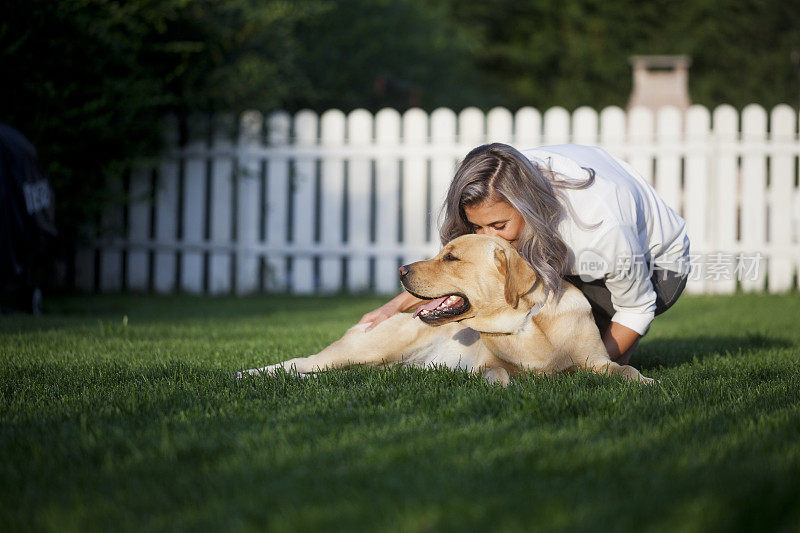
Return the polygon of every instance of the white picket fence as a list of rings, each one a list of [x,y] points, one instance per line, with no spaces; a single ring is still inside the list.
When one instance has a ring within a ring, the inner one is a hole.
[[[480,143],[499,141],[523,148],[570,142],[600,146],[630,162],[687,221],[698,276],[692,277],[687,290],[696,293],[727,293],[735,290],[781,292],[796,286],[800,252],[800,197],[798,193],[798,140],[796,111],[785,105],[769,111],[752,104],[739,113],[728,105],[711,110],[694,105],[684,115],[674,108],[663,108],[656,114],[642,108],[626,112],[614,106],[600,111],[581,107],[571,114],[563,108],[551,108],[543,114],[531,107],[512,112],[497,107],[486,114],[472,107],[457,113],[442,107],[429,115],[416,108],[402,114],[387,108],[373,115],[366,111],[285,114],[244,113],[238,122],[222,114],[210,121],[189,119],[190,142],[178,147],[177,120],[168,121],[165,154],[154,168],[144,166],[133,172],[124,192],[130,200],[123,208],[111,210],[104,219],[102,237],[76,255],[76,286],[88,290],[248,294],[260,291],[285,291],[301,294],[336,291],[393,293],[399,290],[397,266],[434,255],[439,247],[437,232],[439,207],[459,159]],[[748,253],[764,259],[741,280],[742,262]]]

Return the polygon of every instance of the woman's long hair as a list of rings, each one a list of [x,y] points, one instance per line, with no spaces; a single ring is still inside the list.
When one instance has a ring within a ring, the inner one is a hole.
[[[533,269],[537,278],[537,283],[543,283],[546,297],[551,293],[559,298],[562,277],[566,272],[568,260],[568,249],[558,233],[558,225],[567,211],[581,226],[590,227],[581,222],[562,189],[585,189],[594,182],[594,170],[588,169],[589,177],[583,181],[556,179],[557,173],[534,164],[513,147],[498,142],[474,148],[461,162],[450,185],[442,210],[444,216],[440,232],[442,245],[459,236],[475,232],[466,217],[464,208],[488,201],[505,201],[520,213],[525,223],[523,230],[518,240],[517,250]]]

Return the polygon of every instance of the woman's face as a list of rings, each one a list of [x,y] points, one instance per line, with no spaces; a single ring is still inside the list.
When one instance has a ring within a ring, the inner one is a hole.
[[[464,208],[468,221],[472,226],[473,231],[478,234],[494,235],[504,239],[516,247],[518,239],[524,227],[525,223],[520,213],[505,201],[498,201],[488,200],[479,204],[468,206]]]

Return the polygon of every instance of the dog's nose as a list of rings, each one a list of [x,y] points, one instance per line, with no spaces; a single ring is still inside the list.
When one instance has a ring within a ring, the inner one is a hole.
[[[399,268],[399,274],[401,278],[406,276],[408,274],[409,270],[408,266],[406,265],[404,265]]]

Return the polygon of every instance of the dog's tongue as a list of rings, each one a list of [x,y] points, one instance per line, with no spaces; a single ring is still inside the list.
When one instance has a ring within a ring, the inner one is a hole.
[[[449,297],[444,295],[443,297],[432,300],[424,304],[417,308],[417,309],[414,313],[412,318],[417,317],[422,310],[432,310],[436,308]]]

